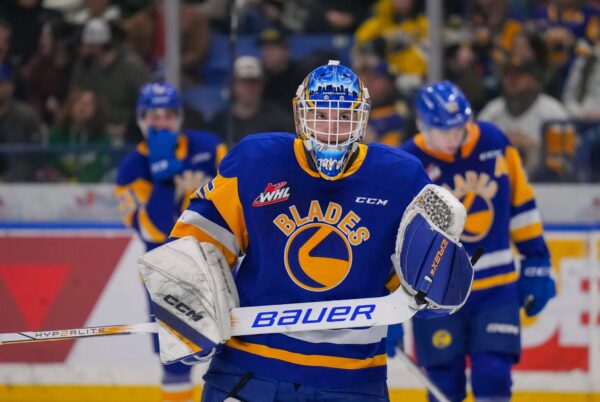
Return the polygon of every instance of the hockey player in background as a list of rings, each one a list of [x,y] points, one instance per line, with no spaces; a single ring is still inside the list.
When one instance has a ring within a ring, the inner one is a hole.
[[[528,182],[517,150],[497,127],[490,123],[472,120],[470,104],[462,92],[451,82],[445,81],[422,87],[419,92],[416,105],[417,125],[421,133],[400,147],[419,158],[433,183],[446,187],[465,205],[468,214],[461,240],[469,253],[479,246],[485,248],[485,255],[474,265],[475,276],[469,300],[457,314],[433,320],[414,319],[413,324],[416,355],[418,364],[426,369],[429,376],[452,401],[462,401],[466,396],[466,355],[471,359],[471,385],[477,401],[509,401],[511,397],[511,368],[521,357],[519,308],[524,307],[526,316],[537,315],[555,294],[555,285],[551,271],[550,255],[543,237],[542,227],[532,188]],[[392,327],[388,339],[388,354],[393,355],[402,341],[401,327]],[[520,275],[515,269],[515,256],[510,245],[515,244],[520,260]]]
[[[458,241],[466,213],[460,202],[445,189],[431,185],[419,161],[407,154],[380,144],[361,145],[370,107],[368,93],[354,72],[333,60],[309,73],[298,89],[294,104],[297,135],[282,132],[251,135],[243,139],[221,162],[218,175],[196,192],[170,234],[173,241],[145,255],[142,273],[156,309],[161,353],[174,361],[177,351],[191,351],[180,358],[187,363],[211,358],[203,389],[203,402],[248,401],[252,402],[338,400],[367,402],[389,400],[386,382],[385,326],[281,333],[231,337],[230,309],[237,306],[260,306],[386,296],[386,284],[394,271],[390,258],[392,254],[396,271],[420,316],[445,315],[459,308],[467,298],[474,272],[464,249]],[[290,321],[301,319],[302,323],[343,320],[349,311],[318,312],[316,307],[305,316],[293,316],[305,310],[288,310]],[[443,207],[415,213],[420,203],[437,199]],[[171,256],[180,255],[191,244],[190,256],[167,268]],[[448,219],[446,230],[436,226],[437,214]],[[228,276],[235,286],[214,286]],[[254,324],[267,327],[272,320],[268,317]],[[417,289],[426,297],[419,301]]]
[[[226,146],[215,136],[205,131],[181,130],[182,114],[182,107],[178,92],[174,87],[166,83],[148,83],[141,89],[137,102],[137,111],[138,123],[145,137],[144,141],[138,144],[137,148],[126,156],[118,168],[116,192],[120,210],[126,226],[133,228],[144,242],[147,251],[159,246],[165,242],[178,217],[188,204],[190,195],[200,186],[216,175],[218,165],[226,152]],[[179,363],[164,366],[162,381],[163,401],[192,401],[192,385],[190,379],[190,366]],[[155,347],[158,351],[158,344],[155,338]]]

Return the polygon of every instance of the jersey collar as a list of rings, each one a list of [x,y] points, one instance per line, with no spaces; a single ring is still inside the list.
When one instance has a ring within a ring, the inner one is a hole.
[[[297,138],[294,141],[294,152],[297,162],[304,171],[311,176],[317,178],[321,177],[319,173],[313,169],[312,169],[307,157],[304,146],[301,139]],[[351,160],[351,165],[338,175],[331,180],[339,180],[349,176],[356,172],[362,165],[366,156],[368,148],[365,144],[359,144],[357,149],[358,155]]]
[[[461,159],[467,159],[472,153],[480,138],[480,130],[478,125],[474,123],[468,123],[466,126],[466,137],[460,148]],[[415,145],[422,151],[430,156],[442,161],[449,162],[455,162],[455,156],[441,153],[434,151],[427,147],[423,134],[419,133],[414,138]]]

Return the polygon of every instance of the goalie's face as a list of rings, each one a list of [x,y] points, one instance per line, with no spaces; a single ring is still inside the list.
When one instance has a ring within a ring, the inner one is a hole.
[[[308,135],[320,143],[328,145],[345,145],[360,128],[359,118],[359,111],[344,109],[322,108],[310,109],[306,112],[305,124],[307,136]]]
[[[435,152],[453,156],[457,153],[464,140],[466,131],[465,126],[461,126],[453,129],[444,130],[433,128],[426,128],[422,130],[428,148]]]

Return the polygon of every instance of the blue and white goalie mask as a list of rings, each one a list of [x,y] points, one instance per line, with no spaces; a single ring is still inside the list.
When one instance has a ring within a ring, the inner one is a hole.
[[[309,152],[321,177],[330,180],[334,180],[340,178],[358,144],[363,138],[369,116],[370,104],[368,92],[354,72],[337,61],[329,61],[328,65],[318,67],[309,74],[298,88],[294,102],[294,110],[297,133],[303,141],[305,147]]]

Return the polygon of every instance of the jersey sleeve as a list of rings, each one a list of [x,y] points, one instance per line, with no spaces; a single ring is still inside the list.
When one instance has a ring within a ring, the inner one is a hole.
[[[119,211],[126,226],[134,229],[144,242],[148,250],[162,244],[167,240],[168,234],[174,224],[176,207],[175,202],[175,187],[171,184],[155,183],[145,178],[143,174],[145,160],[134,156],[126,159],[119,167],[115,192],[119,207]]]
[[[537,208],[533,189],[528,180],[520,158],[518,150],[510,144],[506,146],[505,153],[509,180],[511,188],[511,208],[510,231],[511,240],[526,259],[531,258],[550,259],[548,248],[543,237],[543,230],[540,213]]]
[[[236,265],[239,255],[245,253],[248,246],[248,235],[239,194],[238,177],[236,173],[236,157],[230,153],[221,163],[216,177],[196,191],[192,197],[189,205],[176,223],[170,235],[171,238],[179,238],[187,236],[194,236],[198,241],[211,243],[221,250],[232,268]]]

